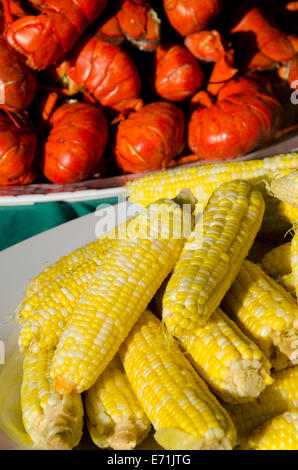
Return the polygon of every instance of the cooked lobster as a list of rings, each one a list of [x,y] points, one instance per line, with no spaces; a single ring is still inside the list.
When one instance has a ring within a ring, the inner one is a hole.
[[[164,8],[168,19],[173,28],[182,36],[186,36],[190,34],[207,28],[212,21],[218,16],[222,8],[223,0],[163,0]]]
[[[279,103],[272,95],[269,85],[257,79],[239,77],[227,82],[220,90],[214,103],[205,92],[201,92],[202,96],[201,103],[191,116],[188,128],[188,143],[189,147],[198,159],[218,161],[240,157],[264,143],[273,135],[279,125],[281,114],[281,107]]]
[[[34,97],[36,89],[36,78],[34,73],[20,60],[20,56],[14,49],[9,46],[4,38],[0,36],[0,78],[1,88],[0,92],[1,96],[1,102],[0,107],[10,112],[20,112],[28,108]]]
[[[68,87],[70,94],[80,91],[84,92],[86,97],[93,101],[97,101],[102,105],[118,112],[122,112],[128,109],[138,109],[142,103],[139,97],[141,93],[141,82],[136,65],[127,52],[119,46],[114,45],[104,41],[96,34],[90,38],[85,39],[73,52],[70,59],[66,62],[58,66],[56,70],[63,84]]]
[[[7,24],[5,35],[8,43],[20,53],[26,56],[26,61],[27,65],[34,69],[39,70],[44,69],[51,64],[55,63],[61,58],[70,50],[81,35],[99,16],[107,3],[107,0],[33,0],[31,1],[38,10],[40,14],[36,15],[27,15]],[[9,11],[11,0],[1,0],[5,11]]]
[[[82,180],[93,174],[98,163],[103,154],[107,144],[108,134],[108,123],[102,108],[93,104],[77,102],[70,102],[62,105],[55,110],[50,119],[50,133],[46,141],[44,150],[41,161],[41,167],[46,177],[52,182],[64,184],[77,182]]]
[[[189,34],[184,40],[184,44],[193,55],[199,60],[203,62],[216,62],[226,53],[226,48],[223,42],[222,38],[220,34],[217,30],[212,30],[210,31],[206,30]]]
[[[17,184],[27,182],[25,179],[30,171],[35,157],[37,145],[37,134],[30,120],[26,114],[22,115],[15,115],[13,119],[1,111],[0,114],[0,185]]]
[[[199,64],[196,60],[187,50],[183,45],[169,45],[159,46],[156,52],[155,85],[155,89],[158,95],[167,100],[172,101],[181,101],[193,95],[203,84],[204,77],[203,72]]]
[[[271,23],[257,6],[253,6],[246,11],[240,18],[231,30],[232,35],[238,46],[242,50],[246,51],[246,56],[248,56],[250,61],[253,60],[253,64],[254,68],[261,68],[265,57],[272,61],[281,62],[287,62],[293,59],[295,52],[293,47],[287,36],[279,29]],[[255,54],[257,54],[258,62],[256,59]]]
[[[119,45],[126,39],[143,51],[153,52],[157,48],[160,42],[160,21],[156,13],[152,8],[149,3],[143,0],[120,0],[117,12],[104,22],[99,29],[99,33],[103,39],[114,44]]]
[[[135,173],[166,168],[171,161],[181,152],[184,146],[184,139],[185,121],[184,114],[176,104],[165,102],[154,102],[143,107],[140,111],[130,114],[128,118],[120,122],[118,126],[116,138],[115,153],[118,164],[126,173]]]

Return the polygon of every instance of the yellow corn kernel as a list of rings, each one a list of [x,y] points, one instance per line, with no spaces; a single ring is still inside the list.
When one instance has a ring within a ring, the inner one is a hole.
[[[223,307],[227,313],[232,315],[238,325],[249,337],[251,337],[265,354],[275,369],[281,369],[293,365],[298,364],[298,303],[284,288],[271,278],[257,265],[245,259],[243,263],[238,275],[223,301]]]
[[[289,242],[274,248],[264,255],[261,261],[261,264],[263,268],[268,274],[274,278],[290,273],[292,271],[291,262],[291,243]]]
[[[223,183],[239,179],[246,180],[254,184],[259,188],[260,183],[264,181],[270,182],[276,173],[283,174],[289,173],[293,170],[298,168],[298,154],[294,152],[289,154],[280,155],[263,159],[237,162],[230,162],[202,165],[185,168],[178,168],[151,174],[127,183],[127,193],[130,200],[137,203],[145,206],[150,203],[159,198],[173,198],[178,192],[184,188],[189,188],[200,203],[207,202],[214,190]]]
[[[185,240],[181,229],[186,229],[186,236],[191,229],[191,217],[185,217],[178,202],[167,200],[161,200],[149,206],[129,224],[125,236],[117,239],[113,247],[104,258],[100,267],[93,277],[87,289],[80,298],[60,338],[53,360],[52,373],[58,393],[82,392],[90,388],[112,359],[121,344],[178,259]]]
[[[32,295],[47,286],[51,289],[59,287],[59,282],[72,271],[87,261],[95,258],[99,260],[103,259],[108,250],[113,246],[114,242],[118,236],[126,231],[126,228],[130,221],[119,225],[109,232],[104,234],[93,242],[89,243],[82,247],[75,250],[71,253],[61,258],[53,264],[45,268],[43,272],[42,272],[32,280],[24,295],[24,302]]]
[[[282,201],[292,205],[298,207],[298,171],[297,166],[295,170],[291,172],[287,175],[273,178],[268,186],[268,190],[273,193],[274,196]]]
[[[222,185],[213,193],[202,215],[186,243],[172,275],[167,285],[163,298],[163,319],[172,334],[179,337],[183,334],[201,326],[208,320],[213,312],[218,306],[237,274],[242,262],[249,252],[261,224],[264,210],[264,201],[260,192],[252,189],[251,185],[243,181],[234,181]]]
[[[295,281],[293,273],[288,273],[290,274],[286,274],[277,278],[276,279],[277,282],[282,286],[296,299],[297,299],[296,294],[296,288]]]
[[[25,356],[23,366],[23,378],[21,392],[21,403],[24,426],[36,447],[46,450],[66,450],[71,449],[77,445],[81,439],[83,424],[83,408],[81,396],[77,394],[73,394],[66,396],[61,396],[54,391],[51,379],[49,375],[49,369],[54,351],[41,351],[35,354],[29,354]]]
[[[201,376],[207,383],[218,397],[227,402],[238,403],[252,400],[257,397],[267,385],[273,382],[270,373],[271,365],[259,348],[247,337],[240,330],[233,321],[228,318],[221,309],[217,308],[204,326],[193,331],[193,333],[184,335],[179,339],[189,356],[191,361]]]
[[[173,339],[166,336],[161,323],[151,312],[145,311],[125,341],[120,348],[120,356],[131,385],[142,406],[153,425],[156,432],[154,437],[161,446],[169,450],[222,449],[231,449],[235,446],[236,435],[233,423],[226,412],[190,364]]]
[[[293,237],[291,243],[291,264],[295,287],[296,292],[296,296],[298,299],[298,229],[296,229]]]
[[[35,301],[31,302],[31,299],[35,297],[34,295],[27,300],[26,304],[20,313],[24,320],[22,320],[22,327],[19,338],[19,347],[22,352],[27,353],[30,351],[36,352],[40,349],[53,349],[57,344],[63,329],[68,319],[71,315],[80,297],[87,287],[93,276],[99,267],[100,261],[90,260],[82,265],[78,266],[74,272],[64,279],[60,281],[60,287],[52,291],[35,306]]]
[[[117,450],[132,450],[139,444],[141,444],[150,432],[151,425],[130,385],[118,355],[116,355],[96,382],[93,387],[86,391],[84,400],[87,414],[87,424],[90,436],[95,444],[101,448],[111,448]]]
[[[252,402],[237,404],[225,404],[224,406],[228,411],[236,427],[238,433],[239,439],[247,438],[253,429],[261,425],[267,420],[273,417],[288,411],[297,411],[298,405],[298,365],[284,370],[271,373],[274,381],[271,385],[267,386],[257,399]]]
[[[277,205],[276,212],[278,216],[286,221],[291,225],[294,225],[298,223],[298,205],[297,207],[287,203],[280,201]]]
[[[251,435],[248,438],[244,449],[259,450],[298,450],[298,411],[294,412],[286,412],[267,421],[261,426],[253,431]]]

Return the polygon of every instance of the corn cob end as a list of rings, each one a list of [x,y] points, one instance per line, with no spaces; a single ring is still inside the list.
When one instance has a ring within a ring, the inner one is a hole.
[[[112,422],[107,434],[107,429],[103,430],[103,427],[98,426],[95,428],[89,420],[88,425],[88,429],[93,442],[100,448],[110,448],[116,450],[132,450],[146,438],[150,430],[150,426],[142,429],[142,439],[140,439],[140,433],[141,421],[137,423],[140,427],[136,427],[136,423],[128,418],[126,420],[122,419],[120,423],[113,423]]]
[[[176,449],[185,450],[232,450],[233,447],[231,442],[224,434],[223,429],[208,429],[205,435],[205,437],[198,440],[193,436],[176,428],[162,428],[155,431],[154,438],[160,446],[168,450],[178,450]]]
[[[229,384],[227,388],[230,393],[225,394],[221,392],[222,399],[227,402],[232,402],[236,403],[252,401],[259,396],[266,386],[272,384],[274,381],[261,362],[256,360],[254,361],[242,360],[232,364],[226,379]],[[231,397],[235,397],[234,401]]]

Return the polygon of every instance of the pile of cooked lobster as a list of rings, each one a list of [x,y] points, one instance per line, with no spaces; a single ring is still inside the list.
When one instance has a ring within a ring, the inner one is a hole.
[[[161,169],[190,161],[220,161],[238,158],[276,138],[284,129],[293,126],[297,120],[298,60],[298,43],[297,26],[298,2],[266,0],[241,2],[233,0],[75,0],[1,0],[0,21],[0,185],[11,185],[48,181],[60,184],[76,183],[96,175],[138,173]]]

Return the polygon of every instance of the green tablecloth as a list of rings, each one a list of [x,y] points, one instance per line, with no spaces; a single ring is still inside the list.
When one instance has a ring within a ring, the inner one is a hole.
[[[73,203],[58,202],[42,203],[37,203],[33,205],[23,206],[0,206],[0,251],[37,234],[76,218],[94,212],[101,203],[114,204],[118,202],[117,198]]]

